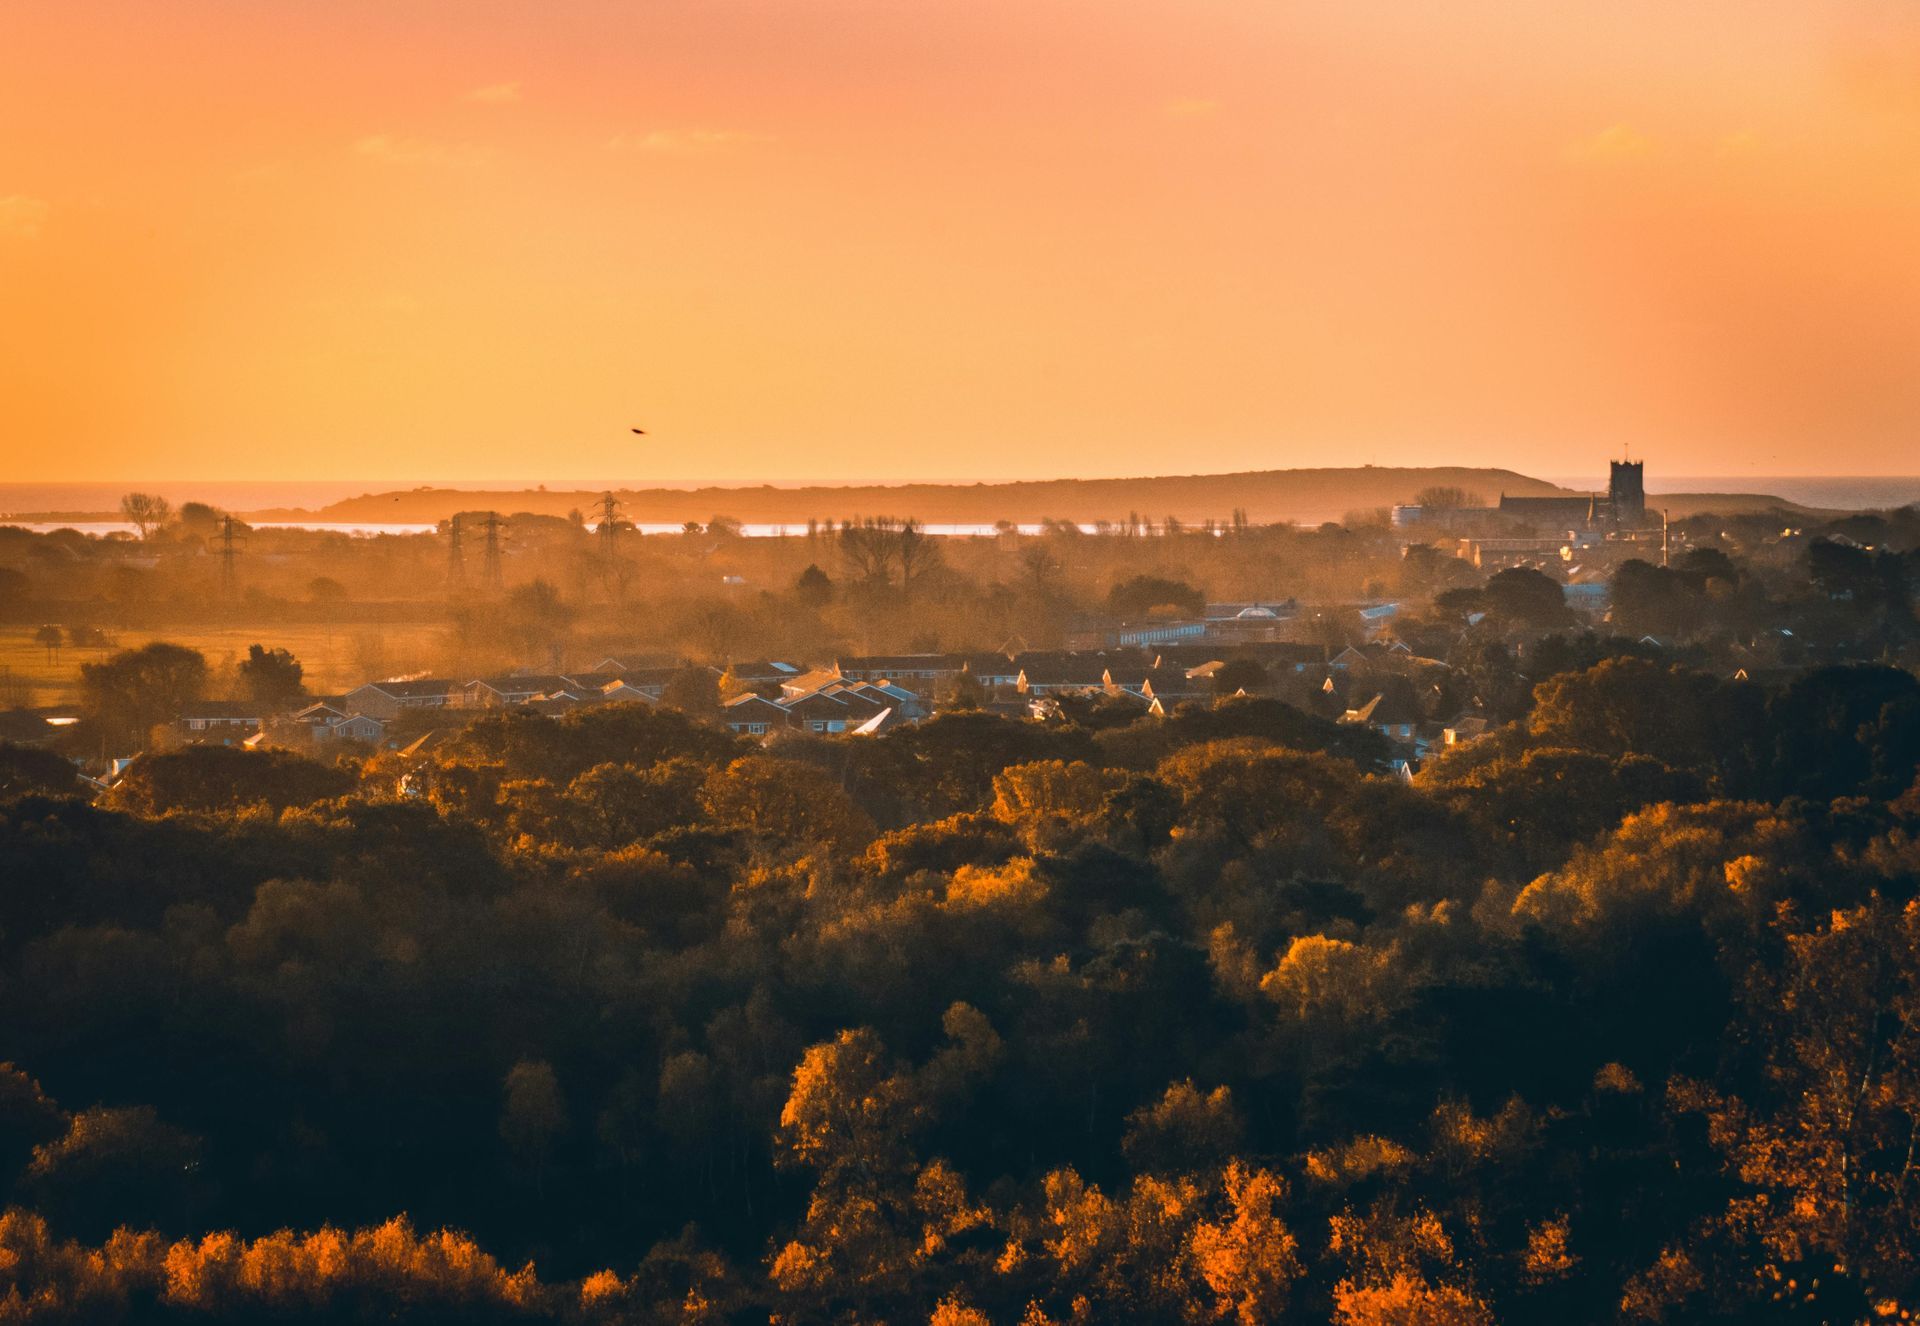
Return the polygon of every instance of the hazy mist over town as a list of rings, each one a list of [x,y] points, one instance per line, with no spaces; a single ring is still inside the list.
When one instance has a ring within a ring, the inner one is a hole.
[[[1494,1326],[1498,1323],[1909,1322],[1920,1304],[1920,9],[1893,3],[1029,0],[18,0],[0,8],[0,1173],[0,1321],[810,1326]]]

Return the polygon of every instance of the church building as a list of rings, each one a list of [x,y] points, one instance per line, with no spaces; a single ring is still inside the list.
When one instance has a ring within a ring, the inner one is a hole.
[[[1578,496],[1524,497],[1501,495],[1498,510],[1501,515],[1557,528],[1611,531],[1638,529],[1647,524],[1643,477],[1644,461],[1613,461],[1611,466],[1609,487],[1607,493]]]

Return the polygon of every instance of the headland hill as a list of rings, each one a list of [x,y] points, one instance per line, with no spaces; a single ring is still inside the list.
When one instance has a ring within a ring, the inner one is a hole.
[[[1125,521],[1131,514],[1158,521],[1170,516],[1183,522],[1226,521],[1237,511],[1254,524],[1342,521],[1348,514],[1406,503],[1428,488],[1458,489],[1477,502],[1497,504],[1501,496],[1560,497],[1579,491],[1506,469],[1471,467],[1388,467],[1362,466],[1129,478],[1069,478],[1032,481],[785,486],[613,487],[623,518],[639,523],[706,521],[721,514],[743,522],[805,526],[807,522],[884,515],[944,524]],[[367,493],[313,509],[281,508],[243,513],[256,520],[433,522],[476,508],[557,516],[592,510],[604,489],[540,488],[505,491],[450,486]],[[1693,514],[1768,511],[1815,515],[1814,510],[1766,493],[1661,493],[1655,490],[1647,500],[1677,518]]]

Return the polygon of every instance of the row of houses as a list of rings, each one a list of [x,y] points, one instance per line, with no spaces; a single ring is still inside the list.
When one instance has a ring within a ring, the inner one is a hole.
[[[401,679],[370,682],[343,695],[319,700],[288,716],[286,722],[306,727],[313,742],[346,739],[379,743],[392,722],[408,712],[516,707],[554,716],[580,706],[613,703],[660,703],[669,684],[687,668],[627,668],[616,659],[607,659],[590,672],[571,674],[512,674],[477,679],[457,685],[444,679]],[[723,722],[743,734],[764,735],[782,727],[817,732],[876,731],[899,722],[917,721],[931,711],[928,699],[920,693],[885,682],[845,676],[836,669],[808,670],[784,661],[765,660],[734,665],[725,671],[706,669],[716,686],[723,681],[739,693],[723,707]]]
[[[785,729],[825,733],[871,734],[923,718],[931,711],[930,699],[917,691],[890,681],[850,677],[835,669],[822,669],[799,674],[779,682],[775,691],[747,691],[728,700],[723,707],[723,723],[739,734],[760,737]]]
[[[586,703],[632,701],[657,702],[674,677],[685,670],[679,667],[626,668],[617,659],[604,659],[591,670],[575,673],[511,673],[459,682],[442,678],[412,678],[371,681],[336,698],[341,711],[391,720],[410,710],[461,708],[474,709],[552,701]]]
[[[1124,647],[1151,648],[1172,645],[1199,645],[1218,652],[1253,646],[1287,644],[1311,646],[1322,631],[1327,609],[1304,609],[1296,599],[1281,601],[1208,602],[1198,617],[1166,618],[1157,616],[1135,622],[1096,616],[1079,620],[1069,633],[1069,643],[1081,649]],[[1381,636],[1401,614],[1400,602],[1369,600],[1345,605],[1337,611],[1352,617],[1369,636]]]
[[[837,660],[830,670],[845,679],[884,682],[928,695],[937,694],[968,677],[985,692],[1033,696],[1101,688],[1114,684],[1139,693],[1157,678],[1162,692],[1184,696],[1210,693],[1205,686],[1191,688],[1182,684],[1186,673],[1207,665],[1219,667],[1227,656],[1252,659],[1268,669],[1302,670],[1329,663],[1327,650],[1320,645],[1285,641],[1251,642],[1226,650],[1217,645],[1186,640],[1078,649],[982,653],[938,653],[847,657]]]
[[[512,673],[461,681],[445,678],[416,677],[373,680],[342,694],[310,698],[291,711],[254,701],[205,699],[185,706],[174,723],[176,733],[187,741],[235,744],[269,741],[321,744],[347,740],[378,744],[385,740],[389,727],[404,715],[425,712],[517,706],[555,715],[581,705],[624,702],[658,703],[668,683],[682,668],[627,669],[611,658],[587,672],[564,674]]]
[[[727,696],[720,720],[742,735],[762,737],[787,729],[820,733],[872,733],[925,718],[956,687],[971,682],[980,701],[1011,714],[1045,717],[1067,696],[1101,696],[1135,701],[1146,713],[1164,713],[1180,702],[1214,697],[1225,690],[1226,652],[1202,642],[1107,649],[846,656],[817,669],[782,660],[754,660],[706,671]],[[338,695],[314,698],[291,712],[279,713],[246,701],[211,700],[187,706],[175,726],[183,739],[231,744],[323,744],[340,741],[388,745],[391,727],[404,716],[431,712],[513,707],[555,716],[586,704],[657,703],[686,666],[633,667],[609,657],[585,672],[511,673],[464,680],[418,677],[375,680]],[[1440,666],[1414,657],[1403,642],[1374,642],[1333,653],[1318,645],[1271,640],[1238,646],[1231,657],[1257,663],[1270,678],[1310,672],[1306,685],[1323,678],[1326,717],[1371,725],[1398,742],[1416,744],[1398,692],[1368,690],[1372,677],[1413,663]]]

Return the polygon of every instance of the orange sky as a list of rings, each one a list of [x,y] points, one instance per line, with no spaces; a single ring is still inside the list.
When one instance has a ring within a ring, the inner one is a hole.
[[[0,451],[6,480],[192,477],[888,479],[1151,473],[1347,463],[1487,463],[1543,474],[1590,473],[1627,442],[1667,474],[1905,473],[1920,462],[1920,7],[1907,0],[270,0],[8,0],[0,6]]]

